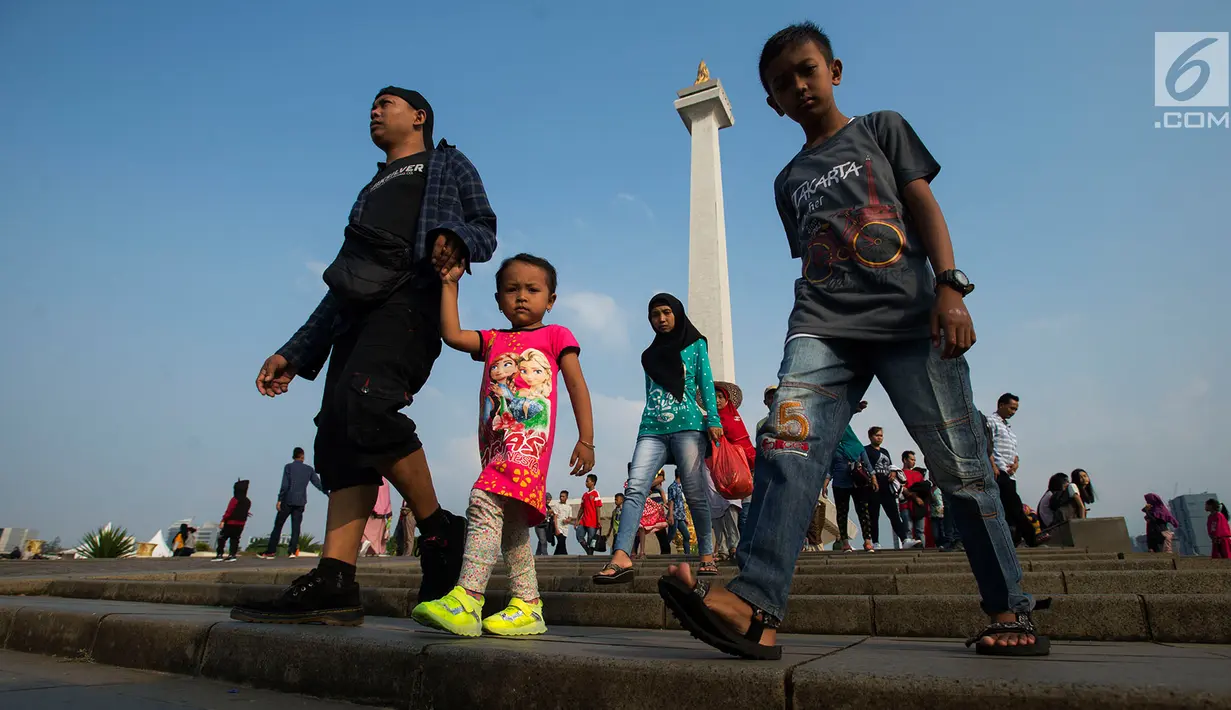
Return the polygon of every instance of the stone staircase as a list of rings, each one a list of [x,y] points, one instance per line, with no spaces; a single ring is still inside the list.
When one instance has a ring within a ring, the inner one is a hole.
[[[1025,591],[1037,597],[1052,597],[1052,609],[1036,616],[1042,632],[1061,640],[1231,643],[1231,563],[1201,558],[1024,549],[1021,554]],[[786,633],[965,638],[983,623],[975,584],[963,555],[930,551],[863,553],[805,553],[797,566],[788,615],[781,630]],[[287,567],[230,569],[216,565],[202,570],[94,576],[87,578],[0,581],[0,593],[167,604],[228,607],[241,602],[273,598],[311,563]],[[547,624],[635,629],[679,629],[656,593],[656,579],[676,557],[652,556],[638,566],[639,577],[629,585],[595,586],[589,577],[603,564],[600,557],[538,557],[538,577]],[[408,618],[421,577],[415,559],[384,558],[363,563],[356,578],[363,588],[365,606],[370,616]],[[499,566],[490,583],[484,611],[492,614],[507,605],[507,579]],[[721,580],[734,575],[734,566],[723,566]]]
[[[982,625],[974,583],[963,555],[930,551],[881,551],[874,553],[804,553],[799,560],[783,635],[784,662],[760,664],[730,660],[684,635],[656,594],[656,579],[674,557],[654,555],[638,565],[638,578],[630,585],[595,587],[590,579],[604,557],[540,557],[535,561],[550,634],[533,640],[463,640],[417,627],[408,618],[421,577],[416,559],[386,558],[362,560],[358,577],[369,617],[361,629],[257,626],[230,622],[226,612],[235,603],[273,597],[315,562],[307,559],[203,565],[201,560],[127,561],[111,569],[105,564],[52,563],[56,568],[0,568],[0,636],[5,648],[68,656],[85,654],[101,662],[212,677],[322,695],[409,707],[555,707],[550,679],[559,671],[598,693],[591,707],[639,707],[685,691],[728,707],[902,707],[946,705],[1045,703],[1047,707],[1199,707],[1231,701],[1231,565],[1216,560],[1051,548],[1020,551],[1026,592],[1053,599],[1052,609],[1036,615],[1041,631],[1058,641],[1050,659],[1023,661],[978,658],[952,639],[964,638]],[[498,567],[488,590],[486,612],[493,613],[507,604],[507,579]],[[520,679],[518,663],[539,667],[543,673]],[[1084,661],[1082,675],[1055,661],[1064,659]],[[528,694],[547,704],[525,703]]]

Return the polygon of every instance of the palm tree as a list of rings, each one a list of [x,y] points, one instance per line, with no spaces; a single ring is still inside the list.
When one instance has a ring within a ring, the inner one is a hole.
[[[124,528],[115,529],[107,526],[86,534],[83,538],[79,547],[81,556],[85,558],[101,559],[106,558],[117,558],[130,556],[134,553],[135,547],[133,540]]]

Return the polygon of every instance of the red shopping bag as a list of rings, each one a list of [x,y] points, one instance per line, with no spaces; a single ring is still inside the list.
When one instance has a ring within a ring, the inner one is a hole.
[[[724,437],[714,444],[712,455],[705,460],[717,491],[725,500],[742,500],[750,496],[753,490],[752,476],[745,453]]]

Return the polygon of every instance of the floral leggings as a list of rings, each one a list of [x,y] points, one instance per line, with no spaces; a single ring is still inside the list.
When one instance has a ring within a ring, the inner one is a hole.
[[[508,567],[509,589],[512,595],[525,601],[538,599],[539,595],[534,561],[529,544],[529,531],[526,518],[526,503],[478,489],[472,489],[467,511],[468,525],[463,564],[458,585],[469,591],[484,594],[493,569],[501,552]]]
[[[865,541],[871,540],[871,532],[872,526],[869,505],[869,498],[870,488],[840,488],[836,487],[833,489],[837,513],[837,523],[840,533],[840,538],[844,541],[848,540],[848,528],[849,504],[853,501],[855,506],[857,518]]]

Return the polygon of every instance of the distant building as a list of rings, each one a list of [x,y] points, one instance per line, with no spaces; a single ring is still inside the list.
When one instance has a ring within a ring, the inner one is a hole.
[[[1205,492],[1206,493],[1181,495],[1171,500],[1168,505],[1179,523],[1174,543],[1177,553],[1184,555],[1211,556],[1212,546],[1206,528],[1208,514],[1205,510],[1205,502],[1211,498],[1218,498],[1216,494]]]
[[[215,547],[219,533],[219,529],[216,523],[210,523],[202,524],[196,531],[196,543],[205,543],[211,548]]]
[[[27,540],[38,539],[38,531],[33,529],[23,528],[0,528],[0,554],[7,554],[15,547],[23,551],[25,550],[25,544]]]

